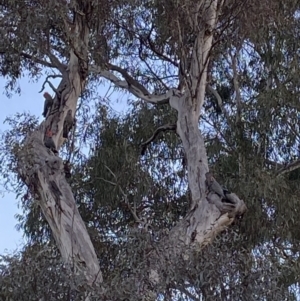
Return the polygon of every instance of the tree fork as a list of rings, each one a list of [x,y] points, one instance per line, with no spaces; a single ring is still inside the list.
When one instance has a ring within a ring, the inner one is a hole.
[[[149,259],[151,266],[149,273],[149,281],[154,288],[160,289],[161,277],[163,277],[165,265],[176,265],[179,259],[188,262],[193,250],[200,251],[215,238],[215,236],[221,232],[233,222],[235,218],[243,214],[247,209],[243,201],[234,193],[228,193],[225,200],[214,191],[209,191],[209,186],[206,180],[209,169],[204,140],[199,129],[199,114],[195,111],[192,98],[187,93],[179,98],[171,96],[170,105],[178,111],[178,117],[176,130],[182,141],[185,151],[187,159],[189,187],[192,195],[192,203],[189,211],[185,218],[174,227],[156,249],[149,254]],[[153,300],[155,296],[154,290],[148,287],[148,292],[152,293]]]
[[[167,103],[177,110],[178,116],[176,130],[182,141],[188,164],[188,180],[192,198],[191,208],[187,216],[174,227],[164,241],[160,242],[161,251],[150,254],[151,260],[149,280],[156,285],[160,282],[158,278],[163,277],[163,271],[168,262],[161,264],[163,258],[176,262],[181,256],[185,257],[189,255],[189,246],[200,250],[213,239],[215,235],[231,224],[236,216],[242,214],[245,210],[244,202],[235,195],[231,193],[230,202],[224,202],[216,193],[207,191],[206,175],[209,171],[208,163],[204,141],[199,129],[199,120],[200,112],[204,102],[205,89],[207,80],[207,67],[212,46],[212,35],[217,23],[218,3],[222,6],[223,1],[209,0],[200,2],[196,13],[203,13],[201,24],[192,24],[199,31],[192,51],[190,69],[185,75],[189,86],[181,92],[172,90],[167,91],[164,95],[149,95],[140,85],[133,81],[122,71],[125,80],[121,80],[112,73],[97,66],[87,66],[87,50],[89,31],[84,22],[85,15],[76,13],[75,23],[75,34],[69,37],[74,38],[68,67],[62,71],[63,79],[59,88],[62,88],[59,111],[49,115],[45,122],[28,139],[20,160],[20,174],[29,187],[34,187],[34,192],[39,195],[41,208],[52,230],[58,246],[65,262],[72,264],[84,274],[89,284],[102,282],[102,277],[95,252],[85,226],[79,214],[70,188],[66,181],[61,160],[44,147],[42,139],[47,128],[54,133],[53,140],[58,150],[64,141],[62,137],[63,123],[68,110],[75,112],[77,101],[84,88],[87,72],[95,72],[122,88],[126,89],[134,95],[154,104]],[[196,23],[200,20],[200,16],[194,19]],[[145,280],[145,287],[151,292],[147,285]]]

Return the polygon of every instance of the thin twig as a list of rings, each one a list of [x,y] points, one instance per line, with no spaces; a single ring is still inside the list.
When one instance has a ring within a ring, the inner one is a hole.
[[[107,182],[111,183],[113,185],[117,185],[125,200],[125,202],[132,215],[134,219],[137,223],[141,223],[141,221],[138,217],[135,210],[132,209],[128,200],[128,198],[124,191],[123,190],[120,185],[115,184],[112,182],[105,180]],[[116,176],[109,167],[105,165],[105,167],[111,174],[115,179],[117,183],[117,178]]]

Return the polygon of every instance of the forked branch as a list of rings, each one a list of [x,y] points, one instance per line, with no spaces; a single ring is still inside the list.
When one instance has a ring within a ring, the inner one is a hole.
[[[158,95],[150,94],[148,90],[129,75],[126,71],[119,67],[109,64],[107,67],[112,67],[113,72],[113,69],[121,74],[125,79],[124,81],[118,77],[111,71],[102,69],[100,66],[93,65],[89,66],[89,72],[98,74],[100,76],[108,80],[113,83],[117,87],[122,88],[127,90],[135,96],[142,99],[147,102],[153,104],[168,104],[171,97],[180,97],[181,95],[180,91],[176,89],[171,89],[165,93]]]
[[[157,128],[153,134],[148,140],[141,144],[141,155],[144,155],[147,147],[157,136],[160,132],[169,131],[176,131],[176,124],[166,124],[168,125],[164,125]]]
[[[52,75],[48,75],[45,80],[40,91],[38,92],[41,93],[45,88],[45,84],[48,83],[48,84],[55,93],[57,94],[58,92],[56,88],[54,86],[49,80],[49,78],[62,78],[62,75],[56,74]]]

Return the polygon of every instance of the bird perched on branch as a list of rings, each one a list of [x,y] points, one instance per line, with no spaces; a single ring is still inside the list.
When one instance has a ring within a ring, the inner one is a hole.
[[[72,110],[68,110],[68,112],[65,118],[63,126],[63,138],[68,138],[68,134],[72,127],[73,127],[74,121],[73,117],[72,116]]]
[[[42,115],[45,117],[52,106],[54,101],[50,94],[47,92],[46,91],[43,95],[45,99],[44,104],[44,110]]]
[[[226,199],[226,194],[230,194],[230,192],[226,189],[223,188],[216,180],[209,171],[207,174],[206,172],[206,184],[208,188],[209,191],[214,193],[216,194],[223,199]]]
[[[56,147],[52,137],[53,135],[52,131],[51,130],[47,130],[44,140],[44,145],[52,151],[54,152],[52,153],[58,153],[58,150],[57,152]]]

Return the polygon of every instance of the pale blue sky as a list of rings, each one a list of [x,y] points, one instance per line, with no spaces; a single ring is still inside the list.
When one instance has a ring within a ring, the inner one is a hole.
[[[10,98],[7,98],[4,92],[5,80],[0,77],[0,130],[1,132],[7,129],[7,125],[3,123],[6,117],[14,115],[17,112],[28,112],[37,116],[42,120],[43,100],[42,93],[38,93],[41,89],[43,81],[42,79],[37,83],[29,83],[27,78],[22,78],[19,82],[21,89],[21,96],[14,95]],[[7,253],[11,253],[22,246],[25,242],[22,233],[17,231],[15,227],[17,222],[14,215],[22,211],[17,208],[18,201],[13,193],[2,193],[4,189],[0,186],[0,254]],[[118,98],[118,102],[113,105],[114,110],[120,112],[126,110],[126,97],[120,94],[116,95],[114,99]],[[109,86],[102,86],[100,95],[104,96]],[[52,90],[44,89],[50,92]]]
[[[3,124],[6,117],[13,115],[17,112],[22,112],[26,111],[38,116],[41,115],[43,107],[42,95],[37,92],[41,90],[41,83],[28,83],[27,78],[19,81],[22,91],[22,96],[14,95],[10,98],[7,98],[4,92],[5,80],[0,77],[0,87],[1,91],[0,96],[0,128],[1,132],[9,128],[7,124]],[[17,222],[14,217],[16,213],[21,212],[17,206],[18,201],[13,193],[5,193],[0,195],[0,254],[9,252],[10,253],[25,243],[21,233],[16,230],[15,226]],[[1,192],[4,190],[1,186]]]

